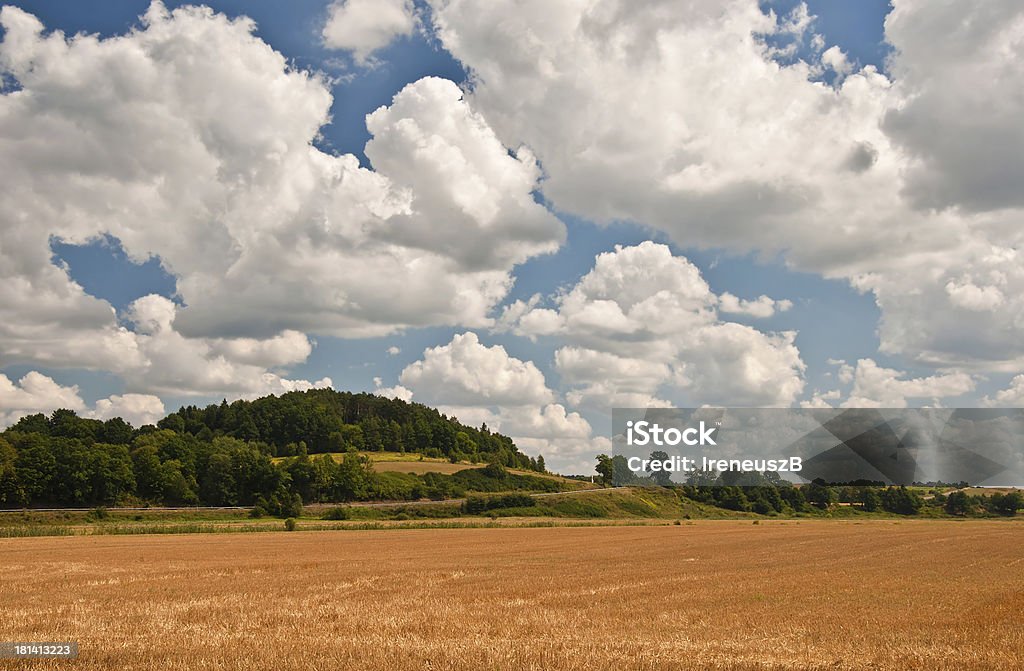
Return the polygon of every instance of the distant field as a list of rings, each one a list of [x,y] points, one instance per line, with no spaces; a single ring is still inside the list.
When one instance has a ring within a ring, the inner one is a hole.
[[[453,463],[443,460],[410,460],[406,461],[396,460],[373,460],[373,469],[378,472],[393,472],[423,474],[430,472],[449,474],[472,468],[481,468],[486,464],[475,464],[463,462]],[[581,489],[597,486],[589,483],[531,471],[518,469],[508,469],[510,473],[555,479],[576,485]]]
[[[418,461],[375,461],[373,465],[375,472],[391,472],[423,474],[430,472],[449,474],[472,468],[479,468],[480,464],[453,463],[446,462]]]
[[[82,653],[75,662],[30,664],[18,668],[115,669],[277,669],[585,669],[1019,669],[1024,667],[1024,629],[1019,624],[1024,601],[1024,524],[1011,521],[802,521],[703,521],[679,526],[535,529],[453,529],[174,536],[33,538],[0,540],[2,638],[9,640],[78,640]]]
[[[997,493],[1004,494],[1010,493],[1016,491],[1022,491],[1018,488],[1010,487],[969,487],[962,490],[966,493],[973,496],[981,495],[984,496],[990,496]]]
[[[368,451],[359,453],[374,462],[410,462],[408,461],[439,463],[450,463],[447,459],[436,457],[429,457],[416,453],[407,453],[380,451],[381,452]],[[333,458],[340,460],[343,455],[342,453],[331,453]]]
[[[393,472],[423,474],[430,472],[450,474],[467,469],[481,467],[485,464],[473,464],[468,462],[450,463],[448,459],[425,457],[417,454],[407,453],[381,452],[361,452],[362,455],[370,459],[373,463],[374,470],[378,472]],[[334,461],[339,462],[343,459],[345,453],[327,453]],[[286,457],[278,457],[271,460],[276,463],[284,460]],[[321,456],[317,454],[309,456],[316,457]]]
[[[532,471],[517,469],[507,469],[512,473],[552,479],[557,480],[569,486],[569,489],[575,490],[590,489],[596,489],[602,487],[600,485],[585,481],[568,478],[559,475],[542,473]]]
[[[430,472],[445,474],[451,474],[468,469],[482,467],[486,464],[465,462],[451,463],[448,459],[427,457],[415,453],[371,452],[359,453],[371,460],[375,471],[384,472],[412,473],[421,475]],[[544,474],[526,470],[516,469],[507,469],[512,473],[553,479],[572,485],[572,489],[582,489],[595,488],[598,486],[588,482],[575,480],[552,474]],[[336,461],[341,461],[345,453],[328,453]],[[274,462],[283,461],[283,457],[273,458]]]

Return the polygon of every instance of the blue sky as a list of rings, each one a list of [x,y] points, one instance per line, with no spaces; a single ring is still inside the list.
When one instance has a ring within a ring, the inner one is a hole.
[[[511,269],[512,286],[491,312],[495,317],[507,306],[540,294],[542,306],[553,307],[594,265],[596,255],[653,240],[695,264],[715,295],[732,294],[746,300],[763,295],[792,302],[792,308],[764,317],[730,313],[728,321],[766,333],[796,331],[804,387],[792,402],[810,401],[815,391],[836,390],[837,361],[869,360],[907,380],[952,374],[967,368],[935,366],[898,347],[880,347],[879,325],[886,321],[870,281],[857,289],[851,286],[872,273],[841,269],[817,272],[799,254],[799,241],[766,251],[723,236],[717,245],[714,235],[704,235],[697,246],[673,224],[636,217],[593,218],[570,197],[559,200],[559,171],[554,152],[534,143],[540,166],[552,179],[535,185],[533,198],[561,221],[568,235],[553,254],[532,254]],[[390,104],[399,90],[429,75],[466,85],[474,63],[469,39],[450,53],[444,36],[431,29],[431,7],[417,2],[420,27],[375,51],[368,67],[343,48],[329,48],[320,36],[329,15],[328,3],[303,0],[289,3],[256,0],[209,2],[213,9],[230,17],[246,14],[256,22],[255,36],[282,54],[295,68],[323,74],[333,98],[329,119],[311,143],[327,155],[354,154],[364,168],[377,170],[363,151],[370,136],[365,115]],[[379,337],[340,336],[303,329],[315,346],[304,360],[269,369],[295,379],[315,380],[328,375],[338,389],[373,390],[378,377],[386,388],[398,384],[402,371],[423,358],[425,349],[449,344],[455,334],[473,330],[485,346],[502,345],[512,357],[535,364],[561,403],[571,389],[554,363],[557,351],[572,340],[550,335],[526,337],[520,332],[450,324],[404,329]],[[779,48],[793,41],[799,48],[782,61],[785,66],[801,60],[822,67],[822,85],[839,88],[843,78],[870,65],[889,77],[893,48],[887,41],[884,24],[891,7],[884,1],[808,0],[807,11],[815,17],[809,29],[795,37],[781,34],[768,39]],[[126,316],[134,300],[154,293],[171,299],[187,311],[175,278],[154,258],[134,264],[111,233],[82,244],[67,243],[53,232],[49,244],[53,263],[66,266],[70,278],[88,294],[111,304],[122,326],[133,328]],[[38,17],[47,30],[94,34],[103,40],[143,27],[139,18],[150,4],[144,0],[112,0],[100,3],[22,0],[11,3]],[[138,391],[139,383],[99,366],[54,365],[53,357],[0,357],[0,373],[14,381],[35,370],[65,386],[76,385],[86,407],[111,395]],[[531,144],[530,120],[501,120],[501,92],[480,90],[466,104],[509,139],[518,130],[527,145]],[[1016,369],[1005,365],[973,373],[973,391],[950,397],[967,405],[1006,387]],[[170,391],[159,394],[168,411],[181,404],[217,401],[223,395],[215,392],[184,395]],[[839,47],[850,65],[847,71],[822,66],[822,47]],[[785,17],[800,7],[794,0],[762,0],[760,9]],[[679,404],[701,404],[701,388],[684,386],[668,399]],[[979,273],[964,272],[945,283],[951,297],[960,282],[970,283]],[[579,410],[597,428],[604,414],[590,406]],[[928,403],[931,399],[919,395],[908,399],[909,404]],[[20,87],[7,73],[8,94]],[[169,10],[186,3],[166,2]]]

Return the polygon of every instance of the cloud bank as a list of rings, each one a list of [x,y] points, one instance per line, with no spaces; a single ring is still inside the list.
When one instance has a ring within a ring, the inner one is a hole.
[[[35,17],[10,5],[0,10],[0,68],[19,85],[0,97],[0,231],[0,357],[4,362],[108,370],[123,376],[130,392],[250,395],[327,384],[288,379],[280,370],[304,361],[312,349],[306,333],[365,338],[425,325],[488,326],[491,312],[507,293],[514,265],[557,248],[565,235],[563,224],[531,198],[540,172],[529,151],[509,152],[451,82],[430,77],[411,83],[366,119],[373,138],[365,150],[376,169],[362,168],[355,156],[326,154],[314,146],[333,99],[327,83],[320,75],[291,68],[284,57],[254,35],[254,24],[247,18],[230,19],[205,7],[166,8],[154,1],[136,29],[116,38],[48,33]],[[141,297],[123,314],[83,290],[64,268],[51,262],[50,239],[79,244],[107,235],[117,238],[135,262],[156,256],[177,281],[178,304],[157,296]]]
[[[542,191],[555,208],[595,221],[629,220],[667,232],[679,246],[723,247],[740,253],[781,254],[793,268],[847,280],[856,289],[872,293],[882,312],[880,351],[930,366],[1016,372],[1024,365],[1024,268],[1019,255],[1024,236],[1024,158],[1024,100],[1012,93],[1024,86],[1021,58],[1024,10],[1018,2],[937,3],[895,0],[884,29],[894,51],[885,76],[872,66],[855,68],[834,44],[827,48],[803,6],[786,18],[763,12],[754,0],[721,3],[654,1],[641,6],[618,0],[583,0],[555,5],[534,0],[432,0],[433,22],[442,43],[472,72],[472,104],[482,112],[505,143],[529,145],[546,168]],[[783,34],[817,43],[821,53],[802,61],[770,45]],[[820,80],[825,68],[838,74],[832,86]]]

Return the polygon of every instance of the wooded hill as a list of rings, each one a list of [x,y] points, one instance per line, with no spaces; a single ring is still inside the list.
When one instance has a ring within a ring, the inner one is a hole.
[[[292,392],[279,396],[268,396],[250,402],[241,400],[202,408],[187,406],[158,422],[158,427],[196,436],[205,441],[222,435],[248,441],[263,442],[273,447],[273,456],[291,456],[298,453],[303,443],[309,454],[355,450],[421,453],[425,456],[484,462],[495,462],[507,467],[538,470],[536,461],[519,452],[511,438],[491,431],[484,425],[480,428],[469,427],[425,405],[363,393],[340,392],[330,389],[315,389],[304,392]]]
[[[483,427],[469,427],[426,406],[394,399],[322,389],[200,407],[187,406],[152,425],[135,428],[119,418],[103,421],[79,417],[68,409],[25,417],[0,435],[0,507],[51,505],[82,506],[136,502],[173,505],[258,505],[274,515],[308,502],[390,499],[442,498],[475,490],[499,491],[504,488],[549,489],[552,481],[504,483],[513,477],[504,467],[544,471],[544,461],[521,454],[511,439]],[[404,452],[490,465],[453,476],[374,473],[370,462],[360,451]],[[326,452],[345,454],[339,461],[333,457]]]

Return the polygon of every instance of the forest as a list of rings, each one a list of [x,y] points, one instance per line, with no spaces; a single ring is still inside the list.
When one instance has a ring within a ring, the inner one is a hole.
[[[136,428],[119,418],[103,421],[84,418],[67,409],[27,416],[0,434],[0,507],[81,506],[140,504],[169,505],[252,506],[271,514],[291,514],[304,502],[340,502],[373,499],[443,498],[464,493],[469,486],[485,492],[503,488],[496,480],[519,477],[505,471],[506,467],[544,472],[544,460],[521,454],[511,439],[484,427],[468,427],[424,405],[370,395],[320,389],[201,407],[187,406],[152,425]],[[433,474],[375,473],[365,451],[405,452],[489,465],[448,476]],[[545,485],[526,481],[518,487],[544,489]]]

